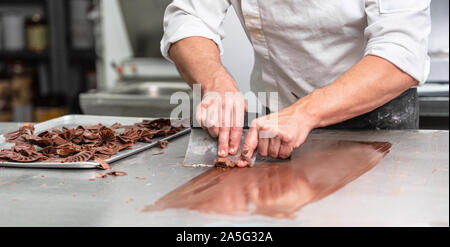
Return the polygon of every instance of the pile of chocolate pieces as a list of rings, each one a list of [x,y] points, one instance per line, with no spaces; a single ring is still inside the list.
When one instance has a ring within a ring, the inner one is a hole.
[[[79,162],[87,161],[91,159],[97,161],[102,169],[109,169],[110,167],[104,160],[125,149],[132,149],[134,143],[139,142],[150,143],[154,137],[160,137],[174,134],[182,130],[182,127],[172,127],[170,119],[158,119],[156,120],[145,120],[139,123],[132,125],[122,125],[118,123],[108,127],[101,124],[90,126],[79,126],[75,128],[62,127],[62,130],[54,129],[42,132],[36,135],[34,133],[35,127],[31,124],[25,124],[18,130],[4,135],[7,142],[14,143],[16,145],[9,149],[4,149],[0,151],[0,162],[7,162],[7,161],[28,163],[31,162],[54,162],[58,163]],[[124,129],[120,134],[115,132],[120,129]]]

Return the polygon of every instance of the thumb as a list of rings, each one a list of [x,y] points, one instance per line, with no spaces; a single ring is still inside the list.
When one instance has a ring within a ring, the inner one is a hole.
[[[249,161],[252,157],[255,150],[258,144],[258,131],[257,127],[250,127],[250,128],[245,138],[243,143],[241,155],[247,158],[243,160],[239,160],[237,165],[240,167],[244,167],[248,165],[249,165]]]

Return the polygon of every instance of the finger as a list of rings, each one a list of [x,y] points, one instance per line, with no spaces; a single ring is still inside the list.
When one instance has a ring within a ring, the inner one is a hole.
[[[207,129],[207,108],[206,108],[202,106],[201,107],[201,111],[200,109],[201,115],[200,122],[198,123],[200,123],[202,128],[205,130]]]
[[[294,141],[294,139],[292,135],[292,134],[285,132],[287,131],[280,130],[279,129],[278,134],[281,138],[281,141],[286,143],[290,143]]]
[[[203,97],[203,98],[201,102],[201,105],[205,108],[207,108],[212,105],[215,101],[215,99],[216,95],[211,93],[207,94]]]
[[[235,154],[236,154],[239,148],[240,142],[242,137],[243,129],[244,128],[239,128],[233,127],[230,132],[229,147],[229,153],[234,155]]]
[[[259,138],[258,143],[258,152],[261,156],[265,157],[268,155],[268,151],[269,143],[270,139],[266,137],[269,136],[273,136],[271,133],[270,127],[266,125],[263,125],[263,126],[259,128],[258,134]]]
[[[270,139],[266,138],[259,138],[258,143],[258,153],[263,157],[267,157],[268,155],[268,151],[269,143]]]
[[[207,115],[206,126],[208,129],[209,134],[213,137],[218,137],[219,131],[219,121],[218,123],[219,117],[218,118],[219,110],[216,104],[214,104],[209,107],[208,106]]]
[[[200,103],[196,108],[196,116],[195,118],[197,122],[201,125],[202,123],[202,108]]]
[[[202,104],[199,104],[197,107],[196,118],[197,122],[205,131],[207,130],[205,126],[206,117],[207,111],[202,106]]]
[[[293,146],[289,143],[281,143],[278,156],[283,159],[286,159],[290,157],[292,152],[293,152]]]
[[[208,109],[211,108],[212,105],[215,101],[213,95],[207,93],[201,102],[200,107],[201,105],[201,118],[202,120],[201,125],[204,130],[206,130],[211,127],[210,124],[208,113]]]
[[[233,98],[230,98],[230,96],[226,94],[224,98],[223,97],[224,102],[221,106],[221,116],[220,120],[219,120],[221,124],[219,127],[219,132],[218,151],[218,155],[221,157],[225,157],[227,156],[229,152],[230,132],[231,123],[232,119],[233,105]]]
[[[278,157],[281,144],[281,140],[280,137],[277,136],[271,139],[270,140],[268,150],[268,155],[273,158],[277,158]]]
[[[222,157],[226,157],[228,154],[229,144],[230,128],[228,127],[221,127],[219,131],[218,146],[218,156]]]
[[[207,129],[208,133],[212,136],[210,137],[217,138],[219,134],[219,128],[217,127],[212,127]]]
[[[246,157],[250,159],[251,159],[255,150],[258,145],[258,131],[257,127],[250,127],[249,131],[245,137],[242,149],[242,152],[246,152]],[[236,164],[240,167],[244,167],[247,166],[247,161],[241,160]],[[252,121],[252,126],[254,126]]]
[[[294,148],[298,148],[299,147],[306,141],[308,134],[306,131],[305,133],[301,133],[299,137],[295,143],[295,144]]]
[[[235,102],[235,104],[233,108],[233,126],[231,126],[230,137],[229,146],[230,148],[229,153],[232,154],[236,154],[239,148],[240,143],[241,141],[243,130],[244,119],[245,115],[244,110],[242,106],[239,102]]]

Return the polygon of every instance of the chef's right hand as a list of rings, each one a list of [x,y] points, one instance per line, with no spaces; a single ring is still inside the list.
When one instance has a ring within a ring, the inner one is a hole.
[[[245,112],[247,111],[247,106],[244,97],[239,91],[234,80],[227,74],[215,83],[211,83],[207,89],[203,89],[204,93],[201,103],[197,106],[196,113],[196,118],[204,130],[208,132],[214,138],[218,137],[218,156],[225,157],[229,154],[235,155],[239,148],[243,130]]]

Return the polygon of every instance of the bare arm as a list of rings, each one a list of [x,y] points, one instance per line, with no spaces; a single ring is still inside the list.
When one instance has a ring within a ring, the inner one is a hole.
[[[169,51],[169,55],[174,62],[183,79],[192,87],[195,83],[201,83],[203,99],[201,103],[197,108],[196,119],[202,126],[206,130],[214,137],[218,137],[218,155],[223,157],[237,152],[241,140],[246,104],[244,98],[239,92],[236,83],[221,63],[218,46],[211,40],[201,37],[190,37],[181,40],[172,45]],[[209,93],[217,93],[213,94],[207,95]]]
[[[231,88],[237,89],[236,83],[231,77],[223,66],[220,60],[219,50],[216,44],[212,40],[201,37],[190,37],[181,40],[172,45],[169,51],[169,54],[171,58],[175,63],[178,70],[183,79],[192,87],[193,84],[198,83],[202,85],[202,90],[210,91],[217,87],[217,85],[223,83]]]
[[[311,94],[295,103],[299,110],[313,116],[317,121],[314,127],[323,127],[346,120],[371,111],[379,107],[398,96],[403,92],[411,87],[417,85],[417,81],[394,65],[385,59],[375,56],[369,55],[363,59],[343,75],[334,82],[327,86],[316,90]]]
[[[417,85],[417,81],[390,62],[380,57],[369,55],[363,59],[330,85],[316,90],[285,109],[271,115],[254,120],[244,142],[243,150],[249,150],[246,156],[251,157],[256,147],[262,156],[288,158],[293,150],[303,144],[311,130],[318,127],[322,127],[341,122],[373,110],[393,99],[412,86]],[[261,129],[271,133],[271,138],[265,138],[260,135]],[[246,162],[242,161],[239,166],[247,166]]]

